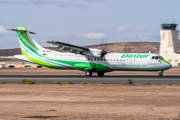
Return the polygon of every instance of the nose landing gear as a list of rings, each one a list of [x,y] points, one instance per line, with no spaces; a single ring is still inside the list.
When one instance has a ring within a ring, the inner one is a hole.
[[[164,75],[161,73],[159,73],[158,76],[161,77]]]
[[[163,71],[156,71],[158,72],[158,76],[161,77],[163,76]]]

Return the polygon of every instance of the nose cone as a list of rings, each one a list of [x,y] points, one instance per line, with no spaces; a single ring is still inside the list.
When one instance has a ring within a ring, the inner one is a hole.
[[[170,69],[172,66],[172,64],[168,62],[167,61],[165,66],[168,68],[166,69]]]
[[[170,64],[166,65],[170,68],[172,67],[172,64]]]

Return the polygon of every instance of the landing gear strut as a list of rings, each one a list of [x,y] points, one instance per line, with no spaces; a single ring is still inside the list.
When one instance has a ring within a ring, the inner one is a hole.
[[[164,75],[161,73],[159,73],[158,76],[161,77]]]
[[[104,72],[98,72],[98,74],[97,72],[98,76],[104,76]]]
[[[86,71],[85,75],[89,77],[92,76],[92,72],[90,71]]]
[[[161,77],[163,76],[163,71],[158,71],[158,76]]]

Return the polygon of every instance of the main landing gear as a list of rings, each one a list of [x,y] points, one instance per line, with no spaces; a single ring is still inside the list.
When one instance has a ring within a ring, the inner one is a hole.
[[[100,76],[104,76],[104,72],[98,72],[97,75]]]
[[[89,77],[92,76],[92,71],[86,71],[85,75]]]
[[[92,74],[92,71],[87,71],[86,70],[85,75],[89,77],[92,76],[93,72]],[[97,74],[99,77],[104,76],[104,72],[97,72]]]

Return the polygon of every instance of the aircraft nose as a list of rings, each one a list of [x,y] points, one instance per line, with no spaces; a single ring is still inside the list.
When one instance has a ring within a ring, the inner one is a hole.
[[[168,63],[166,63],[166,67],[169,68],[173,67],[172,66],[172,64]]]

